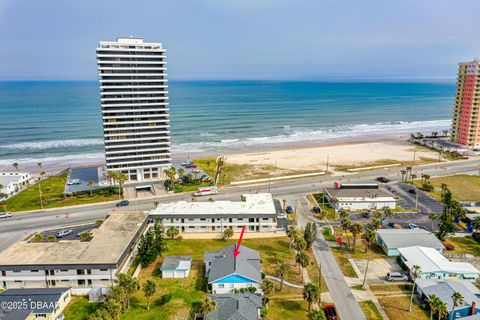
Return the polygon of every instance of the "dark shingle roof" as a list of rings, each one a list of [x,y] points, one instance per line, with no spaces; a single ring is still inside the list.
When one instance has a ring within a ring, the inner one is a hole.
[[[4,314],[0,313],[0,319],[5,320],[11,320],[24,319],[31,313],[43,313],[47,314],[52,313],[55,309],[56,304],[64,293],[71,289],[67,288],[40,288],[36,289],[9,289],[1,293],[0,294],[0,303],[5,301],[8,302],[26,302],[27,309],[22,309],[2,310]]]
[[[261,274],[260,256],[258,252],[242,245],[239,250],[240,254],[235,258],[233,254],[233,251],[237,245],[233,244],[232,245],[214,252],[205,252],[204,257],[204,262],[211,262],[210,270],[208,276],[208,283],[211,283],[217,280],[233,274],[236,274],[253,280],[260,283],[262,281]]]
[[[208,296],[217,303],[215,311],[207,315],[207,319],[212,320],[255,320],[259,319],[259,309],[262,305],[261,297],[258,295],[250,293],[240,293],[236,294],[213,294]]]

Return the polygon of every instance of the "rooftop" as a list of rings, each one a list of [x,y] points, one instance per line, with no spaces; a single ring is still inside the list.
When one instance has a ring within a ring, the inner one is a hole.
[[[380,229],[375,232],[381,237],[387,248],[401,248],[414,246],[421,243],[423,247],[428,247],[438,249],[444,249],[443,245],[438,239],[435,235],[428,231],[423,229]]]
[[[27,175],[28,175],[28,173],[22,172],[0,172],[0,184],[4,185],[5,186],[11,182],[15,182],[21,179],[22,176]]]
[[[262,283],[260,259],[259,252],[244,246],[241,246],[239,250],[240,254],[235,258],[233,252],[236,246],[235,243],[223,249],[212,252],[205,252],[204,257],[204,262],[211,262],[210,270],[208,276],[208,284],[233,274],[239,275],[257,282]]]
[[[88,242],[84,242],[77,240],[67,240],[55,242],[43,242],[39,243],[24,241],[19,241],[4,251],[0,256],[0,270],[7,269],[6,266],[29,266],[41,269],[41,265],[59,265],[104,264],[115,265],[121,260],[122,256],[128,249],[133,239],[138,235],[140,230],[145,224],[148,212],[132,212],[118,211],[112,212],[100,227],[92,231],[92,240]]]
[[[191,202],[181,201],[170,203],[161,204],[155,209],[150,212],[151,215],[172,216],[179,215],[213,215],[216,217],[221,217],[221,215],[250,215],[276,215],[276,211],[272,195],[268,193],[259,193],[257,194],[244,194],[242,197],[244,201],[215,201]]]
[[[425,273],[441,271],[446,271],[450,273],[476,274],[480,274],[479,270],[469,263],[455,262],[450,261],[434,248],[429,248],[421,246],[411,246],[413,247],[399,248],[398,250],[405,259],[405,264],[411,269],[413,265],[417,265],[421,267],[421,272]]]
[[[71,289],[67,288],[45,288],[41,289],[9,289],[1,293],[0,294],[0,302],[18,302],[27,301],[27,309],[17,308],[10,310],[0,309],[0,319],[11,320],[24,319],[32,312],[44,313],[48,314],[53,312],[56,304],[64,293]],[[30,301],[35,303],[31,304]],[[29,308],[33,306],[35,308]]]
[[[161,269],[162,270],[189,270],[191,266],[192,257],[190,256],[166,256],[162,264]]]
[[[471,305],[473,301],[478,306],[480,306],[480,298],[477,296],[480,292],[470,281],[466,280],[449,280],[419,279],[415,281],[417,285],[426,296],[434,294],[439,297],[442,301],[446,303],[449,311],[453,308],[453,301],[451,297],[454,292],[459,292],[464,298],[464,305]]]
[[[369,187],[365,185],[359,185],[358,187],[354,187],[352,184],[347,187],[340,186],[339,188],[325,188],[326,191],[331,197],[339,199],[342,198],[384,198],[382,199],[388,198],[388,200],[395,200],[391,195],[381,189],[376,185],[372,185]]]
[[[207,319],[218,320],[255,320],[259,319],[259,313],[258,311],[262,306],[261,296],[250,293],[241,293],[237,294],[212,294],[208,296],[217,303],[215,311],[208,314]]]

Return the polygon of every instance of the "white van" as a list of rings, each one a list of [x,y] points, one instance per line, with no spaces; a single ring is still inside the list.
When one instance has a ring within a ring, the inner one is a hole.
[[[210,186],[208,187],[204,187],[200,188],[195,192],[193,194],[194,197],[209,195],[217,194],[218,192],[218,188],[215,186]]]

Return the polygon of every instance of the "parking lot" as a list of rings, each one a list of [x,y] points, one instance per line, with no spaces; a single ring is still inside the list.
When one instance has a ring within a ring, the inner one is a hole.
[[[99,176],[102,168],[96,167],[86,167],[84,168],[72,168],[69,172],[67,179],[67,183],[65,186],[65,193],[69,193],[90,190],[88,183],[89,181],[93,181],[92,189],[98,189],[102,187],[99,184]],[[69,185],[68,182],[73,180],[78,178],[78,184]]]
[[[72,230],[72,233],[59,239],[60,240],[79,240],[79,237],[81,233],[86,232],[90,232],[94,229],[98,227],[98,225],[96,224],[90,224],[86,225],[72,227],[68,227],[56,229],[48,230],[41,233],[42,237],[46,239],[51,235],[56,235],[56,233],[62,230]]]
[[[391,258],[378,259],[374,259],[370,260],[369,265],[367,276],[367,282],[370,284],[387,284],[391,283],[385,279],[388,272],[400,272],[405,273],[397,262],[395,257],[389,257]],[[364,271],[366,268],[367,259],[355,259],[354,261],[358,268],[360,270]]]
[[[181,168],[185,170],[184,176],[185,175],[192,174],[198,178],[202,177],[204,175],[208,176],[208,174],[206,173],[199,167],[198,166],[194,168],[187,168],[186,166],[182,166],[182,163],[189,160],[172,160],[172,166],[176,168],[177,170]]]
[[[416,189],[416,188],[406,184],[393,184],[387,186],[387,191],[391,193],[394,196],[399,198],[398,205],[407,210],[414,210],[417,208],[420,212],[427,213],[441,213],[443,209],[443,205],[441,203],[425,194],[420,190]],[[416,194],[409,191],[411,190],[417,190]],[[417,207],[415,204],[417,201]]]

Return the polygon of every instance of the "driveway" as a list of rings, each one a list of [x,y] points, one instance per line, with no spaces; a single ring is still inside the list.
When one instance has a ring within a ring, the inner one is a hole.
[[[367,284],[380,284],[391,283],[385,280],[386,274],[389,272],[401,272],[402,269],[396,260],[396,257],[387,258],[375,259],[370,260],[368,272],[367,277]],[[365,271],[366,267],[367,259],[354,259],[354,262],[362,273]]]

